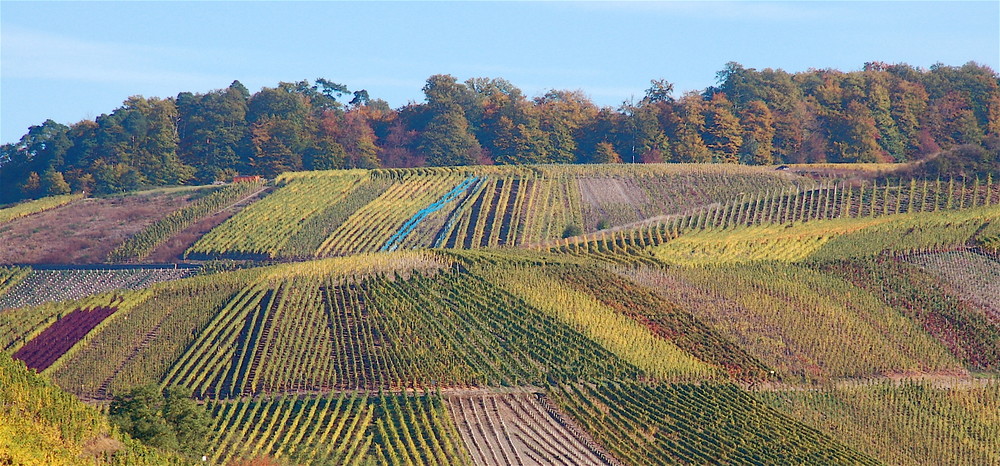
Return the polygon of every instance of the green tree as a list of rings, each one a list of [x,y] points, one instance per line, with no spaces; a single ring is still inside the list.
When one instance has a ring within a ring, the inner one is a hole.
[[[147,385],[133,389],[125,395],[115,397],[109,408],[109,416],[111,421],[120,428],[134,438],[154,447],[175,451],[178,447],[177,437],[172,427],[163,416],[164,399],[159,388],[154,385]]]
[[[656,103],[654,103],[648,94],[637,106],[628,101],[622,105],[619,110],[625,117],[623,123],[623,135],[626,142],[627,161],[632,163],[639,162],[662,162],[669,149],[669,139],[660,125],[658,117],[659,108],[658,103],[668,103],[667,97],[659,96],[655,97]],[[660,86],[673,86],[666,83]],[[666,92],[660,89],[659,93]]]
[[[133,437],[151,446],[181,453],[193,458],[198,458],[204,454],[211,431],[211,417],[207,410],[192,399],[190,390],[173,387],[162,390],[157,385],[147,385],[134,388],[124,395],[116,396],[109,407],[109,417],[112,422]]]
[[[213,91],[206,94],[180,93],[177,98],[177,104],[180,122],[178,126],[179,136],[178,153],[184,163],[197,168],[195,178],[201,182],[209,182],[223,179],[224,174],[239,169],[243,161],[249,158],[250,143],[247,116],[249,93],[239,81],[235,81],[226,89]]]
[[[640,104],[645,105],[674,102],[672,94],[674,90],[674,84],[664,79],[650,80],[650,87],[645,92],[645,96]]]
[[[199,457],[206,451],[212,428],[211,418],[205,408],[198,404],[192,397],[192,391],[176,387],[163,390],[163,400],[162,417],[172,429],[177,441],[177,450],[190,456]]]
[[[422,135],[419,149],[426,158],[427,164],[433,166],[470,165],[478,163],[481,150],[479,143],[471,131],[461,107],[453,105],[446,111],[439,113],[432,118]]]
[[[888,73],[880,71],[864,71],[867,86],[865,97],[878,134],[877,140],[882,150],[896,160],[906,160],[905,142],[892,115],[892,108],[888,80]]]
[[[95,162],[100,159],[105,165],[124,164],[136,170],[141,178],[141,182],[155,185],[178,184],[184,183],[194,175],[194,169],[182,163],[177,153],[178,140],[176,123],[179,117],[173,100],[153,98],[147,99],[141,96],[133,96],[126,100],[123,106],[109,115],[101,115],[97,120],[98,125],[96,155]]]

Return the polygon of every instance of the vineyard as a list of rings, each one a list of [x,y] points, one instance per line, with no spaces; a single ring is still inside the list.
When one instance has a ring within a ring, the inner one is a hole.
[[[60,270],[46,270],[25,268],[7,269],[0,268],[0,310],[34,306],[45,303],[75,299],[114,290],[136,290],[148,287],[156,283],[184,278],[193,271],[188,268],[97,268],[93,269],[71,268]],[[12,274],[4,278],[4,270],[13,270]]]
[[[32,201],[25,202],[4,208],[0,209],[0,225],[22,217],[65,205],[82,198],[82,195],[74,194],[67,194],[69,195],[52,196]]]
[[[735,464],[878,464],[875,459],[851,449],[822,433],[777,412],[734,385],[697,385],[645,384],[609,382],[596,384],[575,384],[554,386],[550,392],[557,403],[614,455],[626,464],[707,464],[712,463]]]
[[[841,169],[674,165],[618,166],[614,165],[389,169],[287,173],[268,183],[242,183],[205,190],[131,234],[107,257],[124,262],[142,261],[171,238],[236,203],[248,205],[191,244],[183,264],[68,267],[0,266],[0,351],[21,371],[98,405],[144,384],[189,390],[211,416],[212,434],[204,455],[208,464],[272,461],[281,464],[520,465],[757,464],[997,464],[1000,340],[1000,187],[993,179],[885,180],[854,167],[848,180]],[[0,427],[0,464],[6,459],[3,447],[12,434]],[[139,455],[132,445],[119,455]]]
[[[772,408],[791,418],[807,423],[856,449],[868,452],[882,463],[907,465],[930,464],[995,464],[1000,461],[1000,419],[996,415],[1000,410],[1000,385],[995,381],[955,385],[937,385],[931,381],[921,381],[898,384],[880,382],[848,387],[835,387],[812,391],[780,391],[759,393],[759,398]]]
[[[303,258],[337,256],[394,249],[503,247],[540,243],[562,238],[569,226],[590,232],[658,216],[681,214],[707,203],[736,200],[755,190],[779,191],[815,185],[812,180],[760,168],[694,165],[675,167],[594,167],[576,166],[433,168],[414,170],[358,170],[285,174],[276,181],[280,189],[209,233],[185,253],[190,258],[230,257],[235,258]],[[608,185],[617,187],[613,197],[594,195]]]
[[[418,394],[374,395],[341,392],[324,395],[291,395],[213,403],[210,408],[216,423],[213,430],[217,434],[212,443],[216,446],[209,456],[214,465],[237,459],[250,459],[263,456],[300,463],[351,465],[360,464],[453,465],[472,464],[440,395],[425,393]]]

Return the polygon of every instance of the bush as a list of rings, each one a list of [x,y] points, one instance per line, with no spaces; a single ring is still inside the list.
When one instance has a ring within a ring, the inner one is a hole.
[[[582,230],[580,226],[575,224],[568,224],[565,228],[562,234],[562,238],[567,238],[582,235]]]

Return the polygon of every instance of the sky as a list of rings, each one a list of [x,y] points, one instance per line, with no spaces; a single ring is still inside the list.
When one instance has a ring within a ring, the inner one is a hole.
[[[992,0],[969,2],[944,1],[836,2],[796,1],[768,2],[478,2],[52,2],[4,0],[0,2],[0,143],[16,142],[29,128],[50,118],[66,125],[114,111],[128,96],[171,97],[181,92],[201,93],[226,87],[238,79],[253,92],[283,82],[325,78],[387,101],[392,107],[423,101],[422,85],[434,74],[450,74],[462,81],[474,77],[505,78],[533,98],[551,89],[581,90],[600,106],[617,106],[628,99],[640,100],[652,79],[665,79],[675,84],[676,95],[716,84],[715,76],[730,60],[755,69],[773,68],[793,72],[827,68],[849,71],[860,70],[866,62],[907,63],[924,69],[938,63],[957,67],[972,60],[1000,71],[1000,2]]]

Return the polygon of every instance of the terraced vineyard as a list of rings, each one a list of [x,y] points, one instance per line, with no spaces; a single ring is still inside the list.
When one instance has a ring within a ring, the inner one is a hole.
[[[46,303],[80,298],[117,289],[128,290],[138,290],[160,282],[180,279],[192,273],[192,268],[150,268],[96,268],[92,269],[74,268],[59,270],[20,268],[4,282],[0,275],[0,309],[28,307]]]
[[[998,461],[997,381],[1000,364],[1000,263],[994,246],[1000,237],[1000,188],[991,179],[846,182],[833,174],[815,179],[763,167],[658,165],[654,166],[492,167],[334,171],[284,174],[267,187],[271,191],[199,239],[186,253],[188,261],[211,259],[201,269],[47,270],[0,266],[0,349],[75,395],[100,402],[146,384],[190,390],[212,415],[213,431],[205,457],[209,464],[262,461],[296,464],[599,464],[910,464],[923,457],[936,464],[991,464]],[[247,184],[195,200],[135,237],[123,259],[132,261],[198,216],[266,188]]]
[[[706,203],[738,199],[742,191],[787,189],[814,184],[811,180],[761,168],[700,166],[634,168],[541,166],[536,168],[508,167],[431,168],[415,170],[393,170],[314,172],[282,175],[277,181],[280,189],[211,232],[186,253],[187,257],[294,258],[335,256],[394,249],[499,247],[541,243],[563,237],[570,225],[590,231],[656,216],[682,213]],[[619,197],[644,200],[629,217],[604,215],[616,203],[592,196],[596,188],[610,183],[618,186]]]
[[[363,464],[458,465],[472,464],[467,451],[460,446],[461,440],[440,396],[431,394],[397,395],[371,395],[342,392],[323,396],[295,395],[214,403],[211,409],[216,422],[213,431],[217,434],[213,441],[216,446],[210,457],[212,463],[224,463],[232,460],[256,458],[263,455],[297,463],[341,464]]]
[[[734,385],[650,385],[630,383],[600,383],[556,386],[550,391],[557,403],[602,444],[607,445],[613,455],[627,464],[698,463],[769,464],[878,464],[875,459],[846,447],[829,437],[771,409]]]

